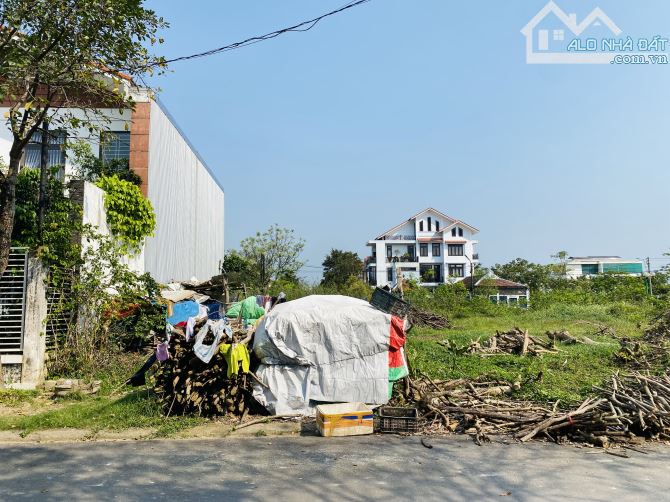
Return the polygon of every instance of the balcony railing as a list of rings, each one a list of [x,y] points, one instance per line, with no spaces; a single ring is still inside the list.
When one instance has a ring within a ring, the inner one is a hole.
[[[417,239],[415,235],[408,235],[394,234],[396,235],[388,236],[384,236],[384,240],[408,240],[412,241]]]
[[[401,256],[387,257],[387,261],[390,262],[408,262],[413,263],[418,262],[418,261],[417,257],[413,256],[409,255],[411,256]]]

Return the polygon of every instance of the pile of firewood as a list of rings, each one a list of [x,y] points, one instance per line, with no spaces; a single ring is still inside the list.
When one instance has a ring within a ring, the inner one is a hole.
[[[423,327],[427,327],[433,329],[448,329],[452,327],[450,320],[446,317],[439,314],[434,313],[421,310],[411,305],[407,316],[408,320],[412,326]]]
[[[461,353],[476,354],[483,357],[503,354],[526,355],[533,355],[537,356],[546,353],[556,353],[551,343],[549,343],[529,335],[528,330],[522,330],[518,327],[506,332],[495,331],[497,333],[482,343],[479,338],[470,342],[469,344],[463,347],[459,347],[449,340],[444,340],[438,343],[453,352]]]
[[[667,366],[670,361],[670,310],[668,310],[654,320],[651,325],[640,339],[623,338],[619,338],[620,348],[615,354],[615,360],[620,363],[634,369],[650,369],[656,367],[660,367]]]
[[[446,381],[433,380],[426,376],[408,380],[404,390],[394,397],[396,405],[416,405],[425,420],[425,433],[460,432],[471,434],[478,444],[489,439],[489,435],[507,433],[522,441],[540,437],[559,442],[569,441],[584,442],[603,447],[612,445],[639,442],[645,438],[670,440],[670,375],[656,376],[634,373],[626,376],[613,375],[608,386],[594,389],[598,395],[586,400],[577,408],[560,411],[557,401],[552,408],[505,397],[516,387],[505,382],[493,381],[470,381],[462,379]]]
[[[219,416],[229,414],[244,416],[252,403],[250,374],[240,373],[227,378],[227,364],[224,358],[218,351],[207,365],[193,353],[193,338],[187,343],[183,335],[176,334],[171,337],[169,349],[170,358],[161,364],[157,373],[155,390],[166,415],[182,415]],[[213,336],[210,332],[205,338],[204,343],[210,345],[213,341]],[[235,333],[234,338],[240,338],[244,333]]]

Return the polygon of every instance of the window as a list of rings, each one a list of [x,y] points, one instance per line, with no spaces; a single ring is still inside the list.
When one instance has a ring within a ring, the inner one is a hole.
[[[369,284],[373,284],[375,285],[377,284],[376,271],[376,267],[370,267],[367,272],[368,282]]]
[[[101,136],[100,158],[106,163],[115,160],[129,159],[130,149],[130,132],[120,131],[122,132],[104,132]]]
[[[433,243],[432,246],[432,256],[437,257],[441,256],[441,245],[438,243]]]
[[[424,243],[423,243],[419,245],[420,247],[420,256],[425,257],[429,256],[428,255],[428,245]]]
[[[599,273],[599,269],[598,264],[582,264],[581,266],[582,274],[585,275],[596,275]]]
[[[496,304],[498,302],[498,298],[497,295],[490,295],[489,298],[492,303]]]
[[[386,245],[386,256],[387,258],[391,258],[392,256],[392,246],[390,245]]]
[[[451,231],[451,234],[454,238],[457,234],[457,231],[455,226]]]
[[[518,302],[518,297],[509,297],[508,303],[511,304],[517,304]]]
[[[450,278],[451,277],[464,277],[464,265],[462,264],[456,265],[452,265],[450,264],[448,269]]]
[[[505,295],[499,295],[499,303],[508,303],[508,297]]]
[[[439,221],[436,220],[435,223],[435,228],[436,232],[439,232],[440,230],[440,225]]]
[[[424,226],[423,221],[422,219],[419,223],[419,231],[423,231],[424,230]]]
[[[448,255],[451,256],[464,256],[464,245],[462,244],[449,244],[448,247]]]
[[[633,274],[643,274],[643,268],[642,263],[603,263],[603,272],[606,273]]]
[[[563,41],[564,39],[564,30],[560,29],[557,29],[553,30],[553,40],[556,41]]]
[[[48,156],[48,162],[47,167],[64,166],[66,159],[64,146],[66,141],[66,132],[62,130],[48,131],[48,144],[47,148]],[[29,143],[25,146],[25,152],[23,162],[23,167],[34,168],[39,168],[41,163],[41,153],[42,131],[38,129],[32,136]],[[61,172],[56,177],[60,179]]]
[[[392,280],[393,282],[393,268],[391,267],[390,266],[387,270],[387,281],[391,282]]]
[[[433,283],[437,283],[442,282],[441,271],[441,266],[437,264],[421,264],[420,267],[420,274],[422,282]]]
[[[458,230],[458,235],[459,237],[463,237],[464,233],[463,235],[463,229],[459,227]]]
[[[407,248],[407,253],[411,260],[414,261],[415,255],[415,246],[413,245],[408,245]]]
[[[430,232],[432,227],[431,221],[431,217],[428,217],[427,220],[428,231]]]

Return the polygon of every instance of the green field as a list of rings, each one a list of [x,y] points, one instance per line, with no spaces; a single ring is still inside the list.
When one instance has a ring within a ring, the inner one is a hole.
[[[613,354],[620,348],[617,340],[609,336],[598,336],[594,334],[598,329],[593,323],[610,327],[614,330],[617,337],[637,338],[642,335],[649,313],[641,308],[614,304],[610,305],[558,305],[539,311],[502,307],[493,315],[466,316],[454,320],[454,328],[447,330],[416,329],[410,332],[407,349],[408,357],[412,368],[438,379],[475,378],[480,377],[521,383],[520,389],[515,393],[516,397],[542,402],[561,400],[561,404],[573,404],[586,398],[594,386],[601,383],[618,368],[613,359]],[[442,346],[437,342],[447,339],[457,346],[464,346],[477,339],[484,341],[497,331],[508,331],[514,327],[529,330],[530,335],[547,340],[543,333],[547,331],[568,330],[572,336],[581,339],[584,335],[599,344],[557,345],[558,353],[539,356],[502,355],[482,357],[475,354],[458,354]]]

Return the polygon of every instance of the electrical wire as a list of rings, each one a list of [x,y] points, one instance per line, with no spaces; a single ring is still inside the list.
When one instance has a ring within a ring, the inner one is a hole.
[[[289,27],[280,29],[266,34],[248,38],[244,40],[206,51],[186,56],[166,60],[159,64],[165,64],[205,57],[236,49],[275,38],[289,32],[305,32],[310,30],[319,23],[323,19],[360,5],[367,3],[372,0],[354,0],[339,8],[314,18]],[[146,67],[159,65],[155,63]]]

